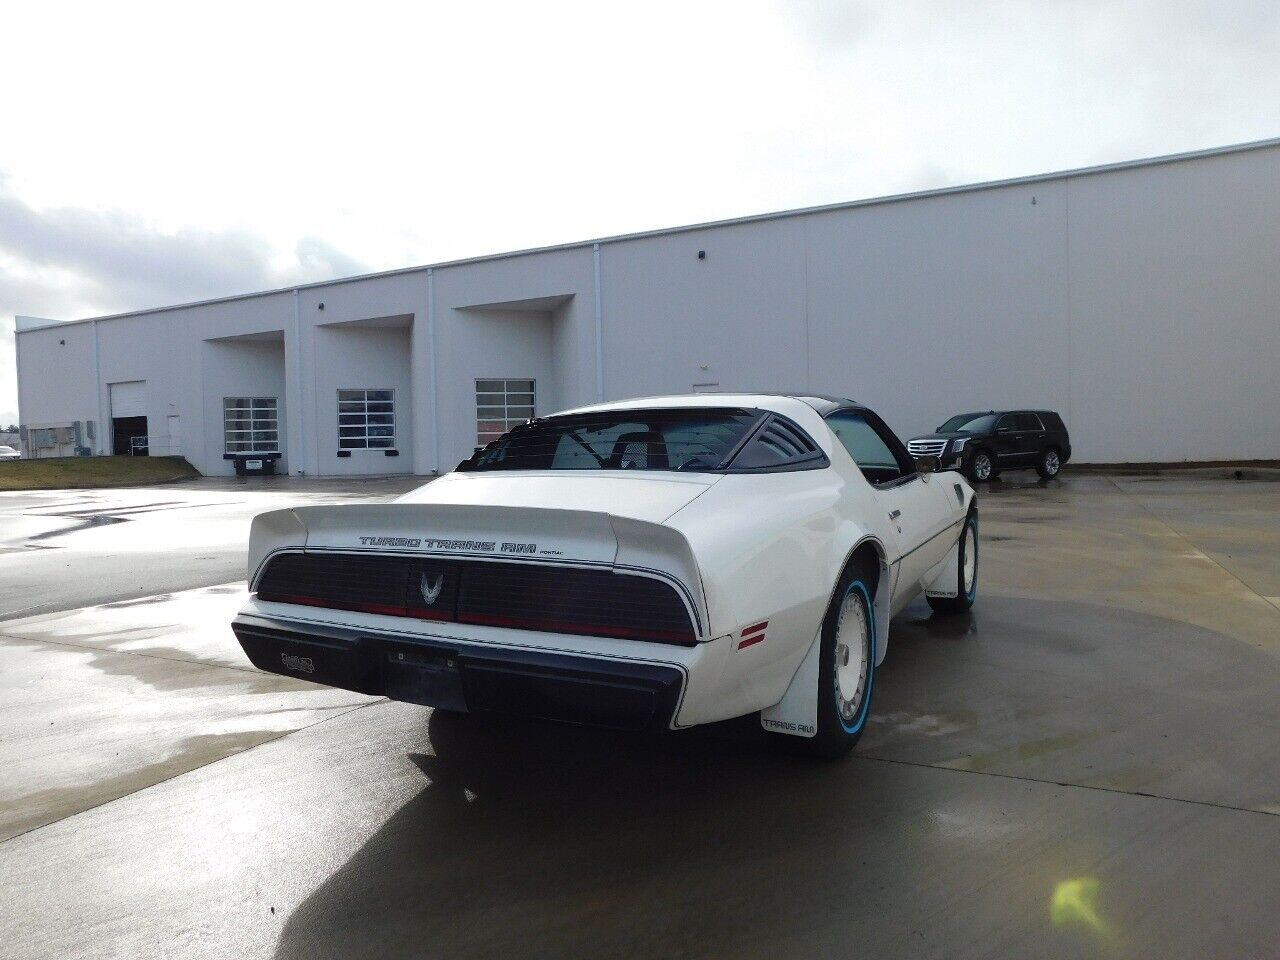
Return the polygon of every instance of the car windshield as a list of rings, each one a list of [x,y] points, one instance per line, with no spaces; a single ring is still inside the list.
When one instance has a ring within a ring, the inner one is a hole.
[[[982,414],[973,413],[954,416],[938,427],[937,433],[982,433],[989,432],[993,425],[996,418],[996,414],[988,413]]]
[[[720,469],[750,428],[763,415],[761,411],[737,408],[672,408],[651,410],[635,409],[601,411],[537,419],[512,429],[459,465],[459,472],[537,470],[617,470],[692,471]]]

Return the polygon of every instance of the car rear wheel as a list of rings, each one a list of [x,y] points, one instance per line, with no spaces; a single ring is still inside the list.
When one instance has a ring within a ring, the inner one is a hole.
[[[1039,476],[1043,479],[1053,479],[1061,469],[1061,459],[1057,448],[1049,447],[1043,451],[1037,464],[1036,469]]]
[[[965,476],[972,482],[984,482],[994,479],[998,474],[993,456],[987,450],[977,450],[969,459],[964,471]]]
[[[818,683],[817,731],[814,737],[805,742],[812,754],[832,758],[846,755],[857,743],[864,729],[871,699],[875,668],[875,617],[872,589],[873,580],[870,570],[856,563],[842,576],[823,622]]]
[[[957,595],[953,597],[926,597],[930,607],[936,612],[944,614],[958,614],[968,612],[976,601],[978,570],[978,549],[977,516],[975,512],[969,512],[959,543],[959,553],[957,575]]]

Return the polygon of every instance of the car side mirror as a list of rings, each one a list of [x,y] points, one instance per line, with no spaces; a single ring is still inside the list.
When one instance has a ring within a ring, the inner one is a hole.
[[[919,472],[924,473],[935,473],[939,471],[941,466],[940,458],[933,455],[922,455],[914,458]]]

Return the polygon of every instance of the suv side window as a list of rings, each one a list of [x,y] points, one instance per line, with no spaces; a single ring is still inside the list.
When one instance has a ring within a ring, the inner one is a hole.
[[[833,433],[859,467],[868,481],[877,486],[897,482],[917,474],[915,463],[891,434],[884,425],[866,411],[840,410],[829,415],[826,420]]]
[[[1053,412],[1044,412],[1041,416],[1045,426],[1049,431],[1060,432],[1065,432],[1065,426],[1057,413]]]
[[[994,432],[998,434],[1002,431],[1016,431],[1020,429],[1016,422],[1016,418],[1014,414],[1005,414],[997,421]]]
[[[1038,416],[1032,413],[1018,413],[1014,418],[1018,430],[1028,432],[1043,432],[1044,428]]]

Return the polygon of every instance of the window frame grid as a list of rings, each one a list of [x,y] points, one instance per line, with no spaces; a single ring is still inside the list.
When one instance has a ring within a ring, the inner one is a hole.
[[[507,433],[514,427],[536,417],[537,392],[536,377],[476,377],[475,388],[477,425],[476,442],[478,446],[483,446]],[[501,407],[501,416],[481,415],[481,409],[495,409]],[[481,424],[502,423],[501,429],[496,432],[492,429],[482,429]],[[480,390],[482,384],[501,384],[501,390]],[[511,396],[528,396],[528,401],[511,402]],[[496,403],[492,399],[481,402],[482,396],[491,398],[501,396],[501,403]],[[527,415],[523,412],[512,417],[511,410],[529,411]],[[527,384],[527,388],[512,389],[513,384],[523,385]]]
[[[381,451],[396,449],[397,429],[395,403],[395,389],[383,387],[379,388],[338,388],[336,392],[338,451],[372,450]],[[390,426],[390,434],[371,434],[370,426],[382,428]],[[387,405],[390,409],[370,411],[369,406],[374,403]],[[344,435],[344,430],[350,430],[362,427],[363,431],[360,435]],[[389,421],[370,422],[370,416],[389,417]],[[362,422],[344,422],[343,417],[362,417]],[[387,399],[370,399],[369,394],[387,394]],[[362,405],[362,409],[351,409],[354,404]],[[358,399],[351,394],[362,394]]]
[[[224,456],[280,456],[279,397],[251,396],[223,397]],[[258,433],[275,433],[275,441],[256,441],[253,436]],[[249,428],[232,428],[228,425],[233,421],[248,421]],[[254,416],[259,410],[272,412],[270,417]],[[230,403],[246,403],[249,405],[232,407]],[[241,449],[232,449],[234,444]]]

